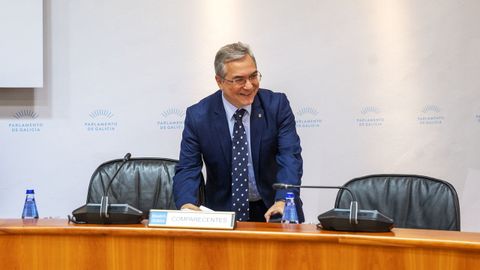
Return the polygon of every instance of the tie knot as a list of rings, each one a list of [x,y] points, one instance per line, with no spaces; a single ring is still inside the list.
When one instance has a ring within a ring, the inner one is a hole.
[[[246,111],[245,109],[238,109],[234,114],[234,119],[238,122],[242,122],[242,118],[244,115]]]

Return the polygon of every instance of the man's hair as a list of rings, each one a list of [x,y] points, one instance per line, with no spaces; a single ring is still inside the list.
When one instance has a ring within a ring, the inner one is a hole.
[[[215,71],[216,75],[220,76],[222,79],[226,75],[225,66],[226,63],[240,59],[248,55],[252,58],[256,66],[256,60],[248,44],[240,42],[236,43],[228,44],[219,49],[216,55],[214,63]]]

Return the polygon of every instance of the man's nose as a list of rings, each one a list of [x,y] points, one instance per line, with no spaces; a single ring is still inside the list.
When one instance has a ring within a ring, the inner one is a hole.
[[[244,86],[244,89],[249,89],[253,88],[253,85],[250,81],[250,79],[246,79],[246,82]]]

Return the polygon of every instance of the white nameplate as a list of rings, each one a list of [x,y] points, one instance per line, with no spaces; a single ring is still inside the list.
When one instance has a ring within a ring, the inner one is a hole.
[[[233,229],[235,225],[235,212],[213,212],[193,211],[171,210],[157,210],[151,209],[149,216],[149,226],[162,227],[192,228],[227,229]]]

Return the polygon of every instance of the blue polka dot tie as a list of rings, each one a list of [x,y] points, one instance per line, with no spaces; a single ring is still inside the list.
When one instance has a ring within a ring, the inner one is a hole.
[[[236,219],[239,221],[245,221],[249,219],[248,185],[248,171],[247,167],[248,161],[248,143],[245,128],[242,122],[242,118],[247,110],[243,109],[240,109],[235,112],[234,117],[235,121],[233,130],[232,141],[232,208],[236,213]]]

